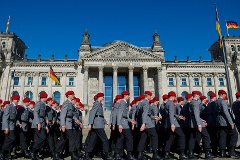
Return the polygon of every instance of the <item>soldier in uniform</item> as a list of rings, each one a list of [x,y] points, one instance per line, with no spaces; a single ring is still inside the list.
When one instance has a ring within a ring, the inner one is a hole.
[[[235,123],[237,127],[239,134],[240,132],[240,92],[238,92],[234,95],[236,95],[236,100],[233,104],[232,106],[233,112],[235,116]]]
[[[3,106],[1,98],[0,100],[0,128],[3,128],[2,127],[2,122],[3,110]],[[0,151],[2,146],[4,139],[4,132],[0,129]]]
[[[184,98],[183,97],[179,97],[177,98],[178,104],[176,106],[178,120],[179,124],[182,129],[184,128],[184,123],[185,119],[184,118],[180,119],[179,117],[181,116],[185,117],[181,114],[184,106]]]
[[[132,131],[134,139],[133,140],[133,150],[134,154],[137,152],[137,148],[139,140],[138,138],[139,136],[139,129],[137,125],[137,124],[133,125],[132,127]],[[134,100],[135,104],[131,107],[129,114],[129,116],[131,119],[136,121],[136,123],[137,123],[137,109],[139,104],[141,100],[139,97],[136,97]]]
[[[169,99],[168,100],[166,104],[164,109],[166,114],[166,118],[164,127],[166,128],[168,136],[164,150],[165,152],[165,156],[164,154],[165,159],[169,159],[170,157],[169,153],[171,148],[171,146],[175,138],[175,135],[178,135],[179,139],[178,140],[178,147],[180,151],[179,158],[181,159],[185,159],[189,158],[185,155],[184,151],[185,149],[185,136],[176,118],[176,108],[174,105],[173,100],[175,99],[176,95],[176,93],[172,91],[171,90],[168,94]]]
[[[225,100],[226,96],[226,92],[223,90],[219,90],[218,93],[219,97],[216,102],[216,106],[217,116],[217,124],[219,127],[219,141],[220,157],[224,158],[225,156],[226,158],[226,148],[227,144],[226,139],[227,141],[227,136],[230,136],[230,143],[229,154],[232,158],[233,157],[239,158],[239,155],[235,152],[235,148],[238,140],[238,134],[236,130],[236,128],[230,115],[228,111],[228,106]]]
[[[95,145],[97,141],[97,138],[100,138],[102,142],[104,153],[105,151],[105,159],[113,159],[113,157],[111,157],[109,153],[110,149],[108,139],[106,134],[104,130],[106,124],[107,124],[105,119],[104,118],[102,103],[102,102],[104,98],[104,94],[100,92],[96,95],[97,99],[89,113],[89,121],[88,130],[91,131],[91,135],[89,139],[89,141],[86,147],[86,153],[85,158],[86,160],[91,159],[90,157],[90,153],[92,152]]]
[[[22,106],[18,109],[17,110],[17,117],[16,115],[17,123],[16,121],[18,132],[19,130],[19,137],[21,149],[22,153],[24,153],[24,157],[26,158],[30,158],[31,156],[30,152],[28,150],[28,145],[27,141],[29,129],[29,120],[30,118],[29,113],[29,109],[28,107],[30,102],[30,98],[24,98],[23,101],[23,106]]]
[[[29,104],[28,109],[29,113],[29,117],[28,130],[27,142],[29,147],[29,149],[33,149],[32,148],[34,141],[34,129],[30,126],[32,126],[32,123],[34,119],[34,109],[35,103],[34,101],[30,101]]]
[[[13,145],[15,138],[15,133],[16,119],[17,111],[16,106],[18,105],[20,97],[19,95],[12,95],[11,100],[12,98],[12,103],[6,106],[6,107],[4,110],[2,121],[2,130],[4,131],[5,135],[4,143],[3,144],[1,153],[0,158],[2,158],[4,160],[11,160],[11,156],[10,154],[13,147]]]
[[[40,101],[37,102],[34,108],[34,119],[32,123],[32,128],[36,129],[35,130],[34,135],[34,142],[31,155],[32,156],[32,160],[41,160],[37,154],[39,151],[43,146],[46,139],[46,131],[48,132],[46,114],[46,104],[47,96],[48,96],[45,92],[41,92],[39,96],[40,97]]]
[[[188,145],[189,153],[189,158],[195,158],[192,152],[194,148],[196,140],[196,136],[199,132],[202,135],[203,139],[203,143],[205,151],[205,159],[214,158],[210,151],[211,146],[210,145],[210,137],[207,131],[206,126],[206,121],[202,120],[200,117],[200,110],[199,108],[200,106],[198,102],[200,93],[199,91],[192,91],[193,99],[190,104],[189,108],[190,114],[190,124],[191,130],[190,137]]]

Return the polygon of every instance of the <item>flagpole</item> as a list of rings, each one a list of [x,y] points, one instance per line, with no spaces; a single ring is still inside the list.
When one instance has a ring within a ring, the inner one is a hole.
[[[227,21],[225,20],[227,32],[227,36],[229,36],[229,33],[227,25]]]

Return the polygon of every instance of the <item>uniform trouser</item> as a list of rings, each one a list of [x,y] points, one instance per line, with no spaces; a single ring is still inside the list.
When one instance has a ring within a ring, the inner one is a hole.
[[[231,136],[230,137],[230,144],[229,142],[230,147],[236,147],[236,146],[238,139],[238,134],[236,130],[236,128],[235,126],[233,130],[231,127],[232,126],[220,126],[219,129],[219,149],[221,150],[225,150],[227,145],[226,139],[227,141],[227,135]]]
[[[48,146],[49,146],[51,152],[55,152],[55,144],[54,139],[55,133],[54,135],[54,130],[51,128],[49,131],[49,133],[47,135]]]
[[[158,143],[159,141],[158,145],[159,143],[159,148],[162,149],[163,149],[163,147],[165,143],[166,135],[166,131],[164,127],[163,126],[159,126],[158,129],[158,133],[157,131],[158,135]]]
[[[10,130],[8,134],[5,134],[5,137],[2,148],[3,151],[8,151],[9,153],[12,149],[14,144],[15,138],[15,131],[14,130]]]
[[[77,147],[77,151],[79,151],[81,148],[81,144],[82,130],[80,129],[75,131],[77,131],[77,133],[76,142],[77,140],[76,144],[77,142],[77,146],[75,147]]]
[[[217,152],[218,144],[218,136],[219,138],[218,133],[218,127],[216,126],[208,126],[207,129],[210,136],[211,144],[211,145],[213,152],[217,153],[215,152]]]
[[[59,140],[56,142],[56,147],[55,151],[58,153],[62,152],[64,148],[67,141],[66,134],[66,132],[60,132]]]
[[[98,136],[101,139],[103,147],[103,149],[105,152],[109,152],[110,150],[108,139],[106,134],[104,130],[105,129],[92,129],[90,139],[89,137],[89,141],[86,147],[86,152],[92,152],[95,145],[97,141]]]
[[[22,131],[20,131],[19,134],[19,138],[21,149],[22,151],[27,150],[28,146],[27,137],[28,139],[28,132]]]
[[[33,151],[38,150],[42,148],[46,139],[46,132],[45,128],[41,128],[39,131],[37,128],[35,128],[34,139]]]
[[[115,149],[115,153],[119,154],[120,153],[122,148],[123,148],[123,141],[125,137],[126,143],[126,149],[128,152],[132,152],[133,150],[133,138],[132,133],[130,129],[124,129],[123,128],[122,133],[118,134],[118,136]]]
[[[112,130],[111,128],[110,140],[109,138],[111,150],[112,151],[116,150],[115,149],[118,137],[119,133],[120,134],[117,128],[114,129],[116,130]]]
[[[140,137],[139,134],[140,136],[140,129],[137,127],[135,128],[134,129],[132,132],[134,138],[133,139],[133,150],[134,152],[137,151],[139,141]]]
[[[157,150],[158,148],[158,136],[155,128],[150,128],[146,129],[147,130],[141,132],[140,140],[138,146],[138,152],[143,152],[144,150],[145,145],[148,135],[150,138],[151,146],[153,150]]]
[[[77,130],[73,129],[67,129],[66,132],[66,136],[69,142],[69,152],[73,152],[77,151],[77,145],[78,141],[77,140],[78,134]]]
[[[210,137],[207,131],[206,127],[202,127],[202,131],[200,132],[199,132],[197,128],[192,128],[190,131],[190,137],[188,145],[188,149],[191,150],[193,150],[196,142],[196,137],[198,133],[200,133],[202,137],[203,139],[203,144],[205,149],[209,149],[211,148],[210,143]]]
[[[173,133],[170,128],[167,128],[166,134],[170,137],[167,138],[167,140],[165,144],[165,152],[170,152],[171,146],[176,136],[178,136],[178,146],[180,150],[185,150],[185,136],[181,128],[180,127],[176,127],[175,131]]]

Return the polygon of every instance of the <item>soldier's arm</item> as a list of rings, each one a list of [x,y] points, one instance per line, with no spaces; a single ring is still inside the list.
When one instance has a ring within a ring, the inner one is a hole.
[[[117,103],[114,107],[114,109],[112,117],[112,125],[116,125],[117,117],[119,105],[119,103]]]
[[[40,116],[39,118],[40,106],[41,104],[40,103],[36,103],[35,107],[34,108],[34,120],[36,125],[39,124],[40,124]]]
[[[197,125],[201,125],[201,120],[199,115],[200,113],[198,112],[200,112],[199,108],[199,104],[196,102],[194,102],[193,106],[194,104],[193,109],[193,110],[196,122],[197,122]]]
[[[228,107],[226,102],[227,101],[223,100],[221,102],[223,109],[223,111],[229,123],[229,124],[233,124],[233,122],[231,117],[228,111]]]
[[[149,105],[146,103],[144,103],[142,107],[143,107],[142,120],[143,123],[146,124],[147,124],[148,111],[149,107],[148,109]]]
[[[169,115],[171,126],[174,126],[175,125],[174,120],[174,114],[175,116],[174,110],[175,108],[173,107],[175,107],[173,102],[170,102],[169,105]]]
[[[240,113],[240,107],[237,106],[237,102],[234,102],[232,106],[232,108],[234,115],[239,115]]]
[[[132,112],[132,119],[135,120],[136,108],[136,106],[133,106],[135,107],[131,109],[133,109]]]
[[[22,109],[20,108],[18,109],[17,109],[16,122],[16,126],[21,124],[20,121],[21,121]]]
[[[118,108],[117,117],[117,124],[118,126],[123,125],[121,123],[122,117],[123,119],[123,114],[124,106],[120,105]]]
[[[4,129],[7,128],[9,129],[9,125],[10,111],[10,105],[8,105],[4,110],[4,112],[2,118],[2,124]]]
[[[96,113],[98,109],[98,106],[95,102],[89,114],[89,124],[92,125],[95,118]]]
[[[60,122],[61,126],[66,126],[66,118],[68,106],[66,103],[63,103],[62,108],[60,114]]]

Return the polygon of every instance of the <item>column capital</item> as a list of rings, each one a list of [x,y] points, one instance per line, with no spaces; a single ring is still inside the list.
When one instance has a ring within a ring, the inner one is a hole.
[[[143,68],[142,68],[145,73],[148,69],[148,67],[147,66],[143,66]]]
[[[202,72],[200,73],[202,77],[205,77],[206,75],[206,73],[204,72]]]
[[[88,71],[89,70],[89,66],[84,66],[84,71]]]
[[[213,73],[214,77],[218,77],[219,74],[216,72]]]
[[[189,72],[188,75],[189,77],[193,77],[193,73],[191,72]]]
[[[62,75],[65,76],[67,75],[67,72],[62,72]]]
[[[157,71],[159,72],[162,71],[162,67],[157,67]]]
[[[35,76],[39,76],[40,74],[40,72],[37,72],[37,71],[32,74]]]
[[[98,67],[99,71],[103,71],[104,67],[102,66],[100,66]]]
[[[116,72],[118,71],[118,66],[113,66],[113,71]]]
[[[175,73],[176,77],[180,77],[180,73],[178,72]]]
[[[25,71],[21,71],[23,72],[20,72],[21,77],[22,76],[26,76],[26,72]]]
[[[129,71],[133,72],[132,71],[134,70],[134,66],[130,66],[128,67]]]

